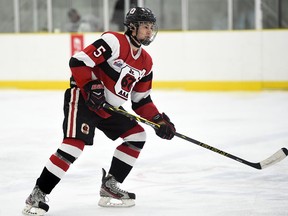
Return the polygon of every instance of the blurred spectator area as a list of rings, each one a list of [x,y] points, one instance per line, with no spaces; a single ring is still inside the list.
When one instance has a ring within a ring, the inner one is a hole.
[[[129,0],[40,0],[0,0],[0,32],[4,33],[23,32],[67,32],[64,27],[69,21],[67,14],[71,8],[75,8],[79,13],[81,17],[89,17],[97,23],[98,27],[95,31],[102,31],[109,30],[122,31],[121,27],[113,21],[116,3],[122,4],[123,12],[123,16],[119,16],[119,23],[121,24],[124,15],[132,5],[144,6],[152,9],[158,18],[158,25],[160,30],[206,30],[261,29],[269,29],[288,28],[288,0],[137,0],[133,1]]]

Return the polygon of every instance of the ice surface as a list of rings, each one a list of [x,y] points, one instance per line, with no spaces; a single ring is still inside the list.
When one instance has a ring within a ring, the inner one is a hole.
[[[49,196],[50,209],[47,215],[54,216],[116,216],[215,216],[288,216],[288,159],[263,170],[257,170],[176,137],[171,141],[160,140],[151,128],[143,124],[148,134],[147,142],[134,168],[121,187],[137,194],[136,207],[124,209],[101,208],[97,205],[101,178],[101,168],[109,168],[112,155],[116,146],[121,143],[121,140],[111,141],[103,135],[101,131],[96,131],[95,144],[91,147],[86,147],[83,153]],[[178,132],[250,161],[258,162],[268,157],[283,147],[288,147],[288,92],[283,91],[261,92],[233,92],[223,93],[167,91],[153,91],[153,99],[160,109],[167,114],[175,124]],[[36,180],[51,154],[55,152],[62,140],[63,91],[32,91],[0,90],[0,111],[0,174],[0,216],[20,216],[26,198],[32,190]],[[129,103],[125,106],[130,112]]]

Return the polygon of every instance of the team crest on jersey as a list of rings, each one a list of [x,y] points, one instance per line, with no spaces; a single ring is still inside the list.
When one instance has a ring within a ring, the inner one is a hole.
[[[115,85],[115,91],[117,95],[126,100],[127,100],[134,86],[144,75],[146,71],[144,70],[146,69],[140,70],[136,69],[128,65],[126,65],[121,69],[120,74],[118,80]]]

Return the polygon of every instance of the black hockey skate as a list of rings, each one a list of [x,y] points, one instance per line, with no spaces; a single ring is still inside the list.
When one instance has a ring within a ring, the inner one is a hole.
[[[49,209],[49,206],[45,203],[47,202],[46,195],[45,193],[41,191],[37,185],[36,185],[33,190],[32,192],[26,200],[26,205],[22,212],[25,216],[26,215],[43,216]]]
[[[136,197],[134,193],[131,193],[123,190],[118,187],[118,183],[119,184],[113,176],[109,174],[106,177],[106,171],[102,168],[103,175],[102,179],[102,183],[100,191],[100,197],[101,197],[98,203],[99,206],[106,207],[131,207],[135,205],[135,199]]]

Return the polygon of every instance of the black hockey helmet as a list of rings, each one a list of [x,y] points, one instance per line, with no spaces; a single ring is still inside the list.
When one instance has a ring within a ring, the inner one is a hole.
[[[129,36],[131,37],[132,29],[133,31],[136,27],[136,32],[138,32],[139,25],[144,22],[148,22],[153,24],[153,33],[151,38],[145,40],[139,41],[138,41],[137,37],[134,37],[134,40],[135,39],[140,43],[147,46],[148,45],[154,40],[157,34],[158,30],[158,28],[156,24],[156,17],[153,13],[149,8],[141,7],[135,7],[130,9],[125,18],[124,25],[128,28],[126,32],[125,33]]]
[[[148,8],[140,7],[133,7],[135,8],[131,8],[127,14],[125,20],[124,25],[129,26],[131,22],[132,24],[140,22],[149,22],[156,23],[156,18],[152,11]]]

